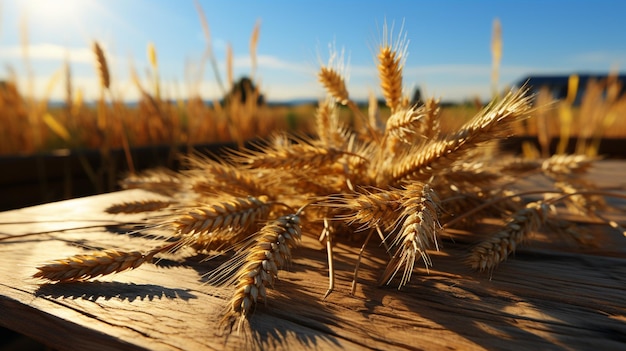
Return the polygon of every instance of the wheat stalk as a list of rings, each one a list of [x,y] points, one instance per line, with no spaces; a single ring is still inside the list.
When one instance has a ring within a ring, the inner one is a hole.
[[[334,99],[327,98],[319,103],[315,113],[316,121],[316,133],[323,146],[331,148],[341,147],[346,143],[345,133],[340,124],[337,113],[337,108]]]
[[[234,86],[234,75],[233,50],[232,46],[229,42],[226,47],[226,62],[227,82],[229,89],[233,90]]]
[[[257,198],[249,196],[250,197],[238,197],[223,199],[214,203],[201,206],[193,206],[190,208],[182,211],[171,220],[171,225],[177,233],[185,235],[186,234],[202,235],[217,231],[230,229],[234,231],[242,231],[255,225],[257,221],[266,218],[269,213],[271,204],[266,202],[267,197],[263,196]]]
[[[251,35],[249,49],[250,47],[251,69],[251,76],[253,79],[256,77],[257,59],[257,50],[260,33],[261,20],[257,20],[254,27]]]
[[[336,101],[343,105],[347,105],[349,100],[349,95],[346,86],[345,81],[342,75],[332,67],[321,67],[318,74],[318,78],[321,84],[326,88],[330,95],[334,97]]]
[[[136,213],[156,211],[168,207],[173,203],[171,201],[151,200],[139,200],[137,201],[132,201],[115,204],[106,208],[105,212],[112,214],[127,213]]]
[[[425,108],[413,106],[414,107],[402,108],[396,109],[394,113],[389,118],[386,123],[385,136],[389,137],[390,136],[399,140],[406,144],[412,144],[415,140],[420,129],[419,126],[425,115]]]
[[[39,278],[51,281],[65,282],[85,280],[114,273],[136,268],[146,262],[151,261],[154,255],[168,250],[172,248],[175,244],[167,244],[147,252],[131,251],[106,250],[87,254],[81,254],[54,261],[51,263],[37,267],[38,272],[33,275],[33,278]]]
[[[492,63],[492,73],[491,77],[492,89],[492,94],[494,98],[499,96],[498,85],[500,66],[501,59],[502,55],[502,32],[500,20],[497,18],[493,20],[492,39],[491,43]]]
[[[356,223],[361,224],[360,229],[367,229],[381,226],[388,229],[395,221],[397,217],[396,211],[400,210],[403,193],[399,190],[392,190],[388,191],[381,190],[360,194],[347,194],[338,198],[329,197],[329,206],[336,208],[339,212],[335,217],[349,224]]]
[[[255,152],[251,151],[234,153],[237,157],[233,157],[234,161],[243,165],[248,168],[277,169],[292,169],[311,168],[313,169],[322,167],[326,168],[334,163],[346,154],[344,150],[316,146],[301,142],[301,143],[289,145],[274,145],[263,148],[261,152]]]
[[[499,137],[505,136],[513,122],[528,116],[530,110],[529,97],[525,96],[525,88],[514,92],[510,92],[500,101],[482,111],[459,130],[442,140],[420,145],[408,151],[399,162],[391,165],[390,174],[380,173],[378,177],[380,183],[389,178],[391,186],[410,179],[421,180],[428,179],[434,172],[444,169],[470,152],[478,145]]]
[[[291,259],[291,249],[297,245],[301,237],[300,218],[298,214],[284,216],[269,222],[258,232],[247,246],[244,257],[235,259],[225,264],[226,266],[239,265],[240,267],[234,275],[232,280],[236,283],[234,293],[228,305],[222,321],[231,324],[239,318],[239,327],[251,312],[253,306],[261,300],[267,302],[266,288],[273,287],[278,275],[278,269],[289,263]],[[217,283],[223,278],[221,266],[210,279]]]
[[[98,73],[100,80],[100,85],[107,90],[110,86],[110,77],[109,70],[106,58],[103,50],[98,42],[93,42],[93,51],[95,55],[96,59],[96,69]]]
[[[204,177],[199,174],[191,176],[189,181],[196,194],[203,196],[209,196],[223,194],[226,187],[228,188],[228,193],[232,195],[241,196],[258,196],[267,194],[270,198],[272,193],[267,184],[263,184],[259,182],[259,178],[257,174],[249,173],[244,170],[232,167],[214,167],[203,169],[204,174],[210,174],[210,177]]]
[[[392,40],[393,28],[389,29],[385,25],[383,29],[383,40],[379,48],[377,69],[379,74],[381,88],[387,105],[394,114],[402,105],[407,106],[403,102],[403,90],[402,83],[403,77],[402,73],[408,45],[405,34],[403,35],[402,28],[399,32],[397,41]]]
[[[558,154],[550,157],[543,161],[541,165],[541,168],[544,172],[554,176],[565,175],[581,174],[585,172],[589,169],[596,158],[580,154],[572,155],[564,155]]]
[[[387,106],[394,112],[401,106],[402,96],[402,72],[401,57],[388,46],[380,47],[380,51],[378,56],[379,62],[378,67],[380,80]]]
[[[438,220],[438,210],[440,206],[438,196],[428,184],[412,183],[407,188],[406,198],[402,205],[403,209],[400,219],[401,223],[399,233],[392,243],[392,247],[397,247],[396,251],[379,280],[380,284],[389,284],[400,269],[404,267],[404,271],[398,289],[410,281],[415,262],[420,257],[427,266],[433,265],[427,253],[432,243],[437,244]]]
[[[493,270],[498,264],[502,262],[527,238],[529,234],[535,231],[546,221],[548,213],[548,209],[547,205],[541,202],[533,202],[526,205],[526,207],[518,211],[512,215],[512,219],[500,230],[472,249],[469,261],[472,268],[482,271],[487,270]]]

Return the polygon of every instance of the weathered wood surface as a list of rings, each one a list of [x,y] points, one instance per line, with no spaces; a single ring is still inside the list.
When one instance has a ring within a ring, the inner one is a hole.
[[[220,332],[217,323],[227,298],[216,294],[216,288],[203,283],[202,275],[219,263],[193,258],[180,262],[164,260],[155,265],[145,265],[135,270],[81,283],[41,285],[41,281],[30,278],[39,264],[55,259],[86,252],[85,246],[99,248],[150,248],[156,244],[148,239],[113,233],[101,227],[72,231],[54,232],[62,229],[109,224],[113,221],[137,220],[141,216],[107,215],[102,210],[112,203],[157,196],[141,191],[124,191],[0,213],[0,237],[33,232],[54,231],[49,234],[0,240],[0,325],[22,333],[60,350],[129,350],[286,349],[381,349],[476,350],[480,349],[603,350],[626,349],[626,239],[619,233],[581,218],[581,225],[592,226],[598,238],[596,247],[580,247],[548,233],[539,234],[491,275],[473,271],[462,261],[476,238],[461,234],[454,235],[454,242],[443,237],[443,251],[432,253],[433,266],[428,273],[421,267],[417,268],[410,283],[401,290],[376,287],[376,279],[386,261],[386,254],[374,242],[365,255],[356,296],[349,296],[351,276],[359,244],[339,243],[335,251],[335,267],[339,279],[336,289],[326,300],[321,299],[328,285],[325,249],[311,237],[304,238],[302,247],[294,250],[294,261],[289,270],[279,272],[280,280],[271,292],[268,305],[258,307],[252,319],[252,332],[227,335]],[[626,162],[603,161],[592,170],[590,177],[603,188],[624,187]]]

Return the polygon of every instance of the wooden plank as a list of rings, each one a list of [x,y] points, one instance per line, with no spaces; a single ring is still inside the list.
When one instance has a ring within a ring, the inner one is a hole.
[[[157,264],[83,283],[40,285],[41,281],[31,278],[36,266],[50,260],[87,252],[85,247],[147,249],[156,245],[150,239],[118,234],[106,230],[102,225],[120,221],[140,221],[141,215],[106,215],[103,210],[112,203],[157,197],[147,192],[132,190],[43,205],[0,214],[0,232],[14,238],[0,242],[0,324],[60,350],[210,350],[256,348],[283,350],[306,349],[427,349],[432,350],[455,349],[471,350],[490,349],[626,349],[626,240],[620,233],[589,223],[597,237],[597,247],[581,247],[553,239],[549,233],[538,235],[491,275],[473,271],[462,261],[475,239],[461,234],[443,240],[443,251],[432,253],[433,267],[427,272],[418,266],[411,282],[401,290],[376,287],[376,280],[387,259],[386,253],[374,243],[366,251],[356,296],[348,295],[360,241],[339,243],[334,253],[338,281],[336,289],[326,300],[322,298],[328,284],[325,249],[311,235],[304,238],[302,246],[294,251],[294,261],[288,272],[283,270],[266,306],[258,306],[251,320],[252,332],[224,335],[217,326],[221,312],[228,300],[227,292],[203,283],[202,275],[218,265],[219,261],[202,262],[198,256],[181,261],[163,260]],[[624,186],[623,173],[626,163],[605,160],[589,176],[604,188]],[[19,237],[21,233],[54,231],[46,235]],[[87,225],[97,227],[74,231],[58,231]]]

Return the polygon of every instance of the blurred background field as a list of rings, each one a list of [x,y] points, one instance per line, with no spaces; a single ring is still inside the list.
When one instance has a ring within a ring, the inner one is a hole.
[[[4,27],[15,25],[12,32],[19,36],[19,69],[8,62],[0,86],[0,161],[4,170],[0,178],[3,194],[1,210],[119,189],[117,183],[122,176],[155,166],[174,168],[181,166],[177,155],[196,150],[217,154],[225,147],[237,147],[279,131],[305,135],[314,135],[314,118],[321,90],[314,89],[316,64],[307,65],[307,95],[285,95],[273,80],[271,70],[262,70],[271,60],[262,52],[263,42],[272,48],[277,40],[271,26],[265,35],[264,25],[269,21],[261,17],[251,18],[257,5],[247,4],[250,8],[238,23],[239,30],[228,33],[244,42],[224,43],[213,34],[223,23],[215,10],[219,8],[215,3],[191,2],[184,4],[192,17],[185,17],[187,25],[195,26],[201,42],[201,55],[194,61],[177,61],[185,77],[171,77],[170,62],[164,63],[160,58],[170,55],[171,47],[157,47],[159,37],[141,43],[142,57],[130,57],[124,65],[126,73],[120,73],[119,55],[109,49],[119,38],[109,39],[105,45],[101,38],[83,36],[90,49],[79,60],[90,61],[89,81],[68,52],[62,58],[46,62],[46,69],[35,59],[42,42],[31,42],[31,34],[63,18],[65,12],[76,14],[75,8],[86,5],[72,1],[62,2],[53,8],[45,1],[30,0],[20,7],[9,1],[9,10],[20,9],[26,13],[17,23],[15,18],[5,19]],[[528,157],[544,157],[554,153],[581,153],[621,158],[626,134],[626,99],[623,76],[614,64],[590,76],[585,72],[569,71],[547,75],[549,68],[537,71],[508,70],[501,57],[508,54],[502,32],[508,30],[507,22],[494,16],[482,23],[484,47],[473,49],[486,55],[485,65],[489,70],[478,70],[484,84],[476,84],[462,96],[442,96],[443,129],[455,127],[468,120],[493,97],[497,97],[509,88],[527,84],[535,95],[537,109],[534,118],[519,124],[511,133],[514,137],[502,147],[513,153],[523,153]],[[359,59],[357,63],[355,84],[362,94],[354,98],[365,112],[375,106],[383,117],[389,114],[382,97],[361,87]],[[413,104],[433,95],[428,90],[447,91],[428,80],[429,73],[422,76],[412,74]],[[412,56],[423,56],[423,33],[410,33],[406,35],[413,40]],[[354,123],[350,109],[344,108],[339,111],[342,120]],[[439,43],[427,50],[437,50],[460,43]],[[371,28],[388,19],[377,17],[369,20]],[[318,49],[316,61],[325,63],[325,50]],[[365,32],[362,40],[349,42],[350,48],[368,40]],[[141,5],[146,8],[167,6],[161,2]],[[412,3],[397,3],[392,8],[398,11]],[[50,23],[41,22],[44,11],[49,11]],[[286,61],[276,64],[288,72],[290,66]],[[405,24],[399,18],[396,31]],[[424,72],[406,67],[407,72]],[[282,3],[287,12],[291,5]],[[88,2],[103,7],[104,3]],[[292,90],[301,88],[296,82]],[[142,68],[134,62],[144,62]]]

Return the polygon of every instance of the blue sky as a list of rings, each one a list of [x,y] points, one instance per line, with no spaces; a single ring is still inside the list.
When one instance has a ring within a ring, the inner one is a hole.
[[[490,94],[491,51],[490,46],[493,19],[499,18],[502,25],[503,51],[499,84],[503,87],[529,74],[588,72],[605,72],[626,67],[626,1],[387,1],[204,1],[200,0],[210,27],[214,51],[223,76],[227,42],[232,45],[235,58],[235,77],[250,74],[249,39],[257,19],[261,21],[257,78],[268,99],[275,101],[299,98],[322,98],[324,93],[315,80],[316,69],[329,58],[328,44],[332,43],[349,58],[349,89],[353,98],[362,99],[371,91],[379,94],[374,56],[381,39],[383,23],[394,24],[395,35],[403,24],[409,42],[404,83],[408,90],[420,85],[424,95],[456,101],[476,97],[487,98]],[[206,43],[194,0],[5,0],[0,2],[0,77],[6,77],[12,69],[25,91],[28,75],[21,44],[21,25],[26,24],[35,95],[42,96],[53,75],[63,64],[65,57],[70,59],[75,89],[81,89],[87,98],[96,97],[97,77],[94,69],[91,42],[97,39],[105,49],[111,66],[114,95],[130,100],[137,98],[137,92],[129,80],[129,68],[131,61],[147,84],[148,61],[145,48],[151,41],[156,47],[164,92],[171,97],[185,96],[197,71]],[[207,64],[201,87],[201,96],[210,99],[221,95]],[[61,81],[53,86],[52,98],[63,98],[63,85]]]

